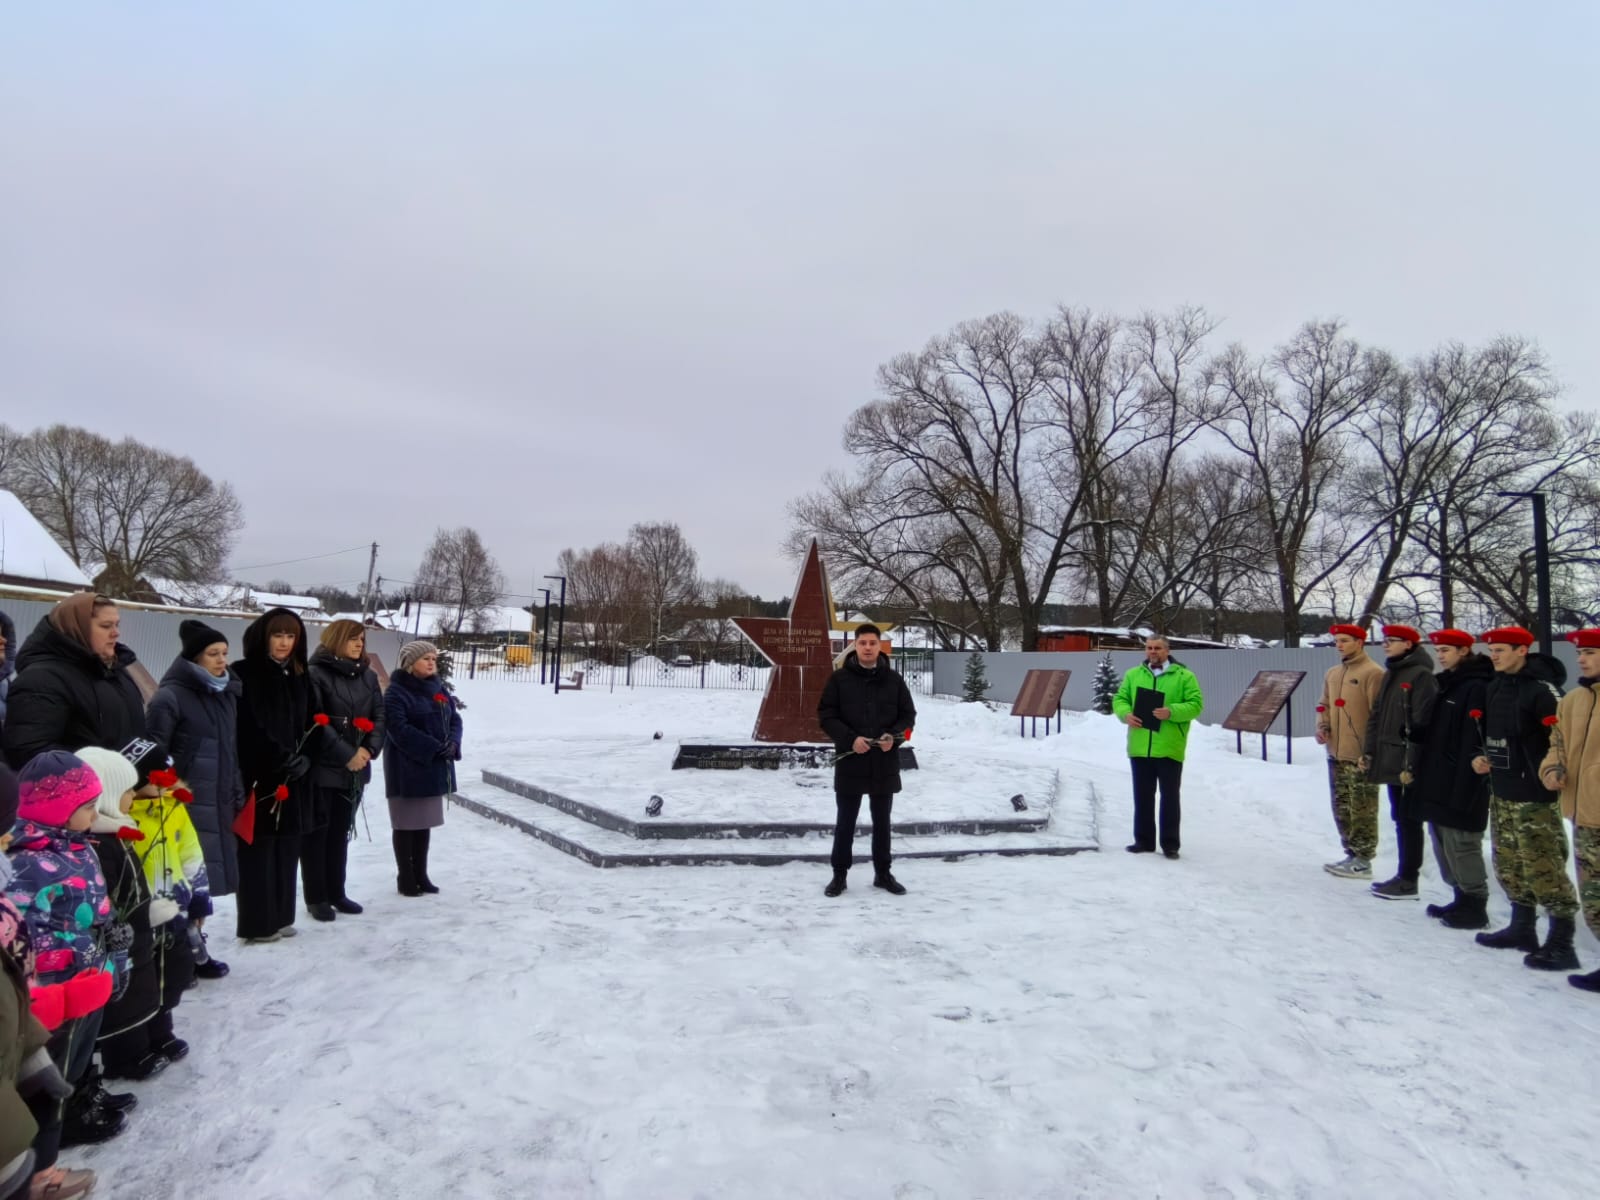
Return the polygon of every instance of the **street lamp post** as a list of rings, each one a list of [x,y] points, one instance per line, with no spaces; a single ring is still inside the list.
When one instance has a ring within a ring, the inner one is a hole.
[[[541,658],[541,674],[540,681],[542,687],[546,682],[546,674],[549,657],[549,629],[551,589],[545,588],[539,588],[535,591],[542,592],[544,597],[543,612],[543,624]]]
[[[564,626],[565,594],[567,581],[565,575],[545,575],[544,577],[560,581],[557,636],[553,668],[554,692],[559,695]]]
[[[1550,573],[1546,497],[1539,491],[1504,491],[1497,494],[1503,498],[1525,498],[1531,500],[1533,513],[1536,599],[1536,630],[1542,654],[1550,655],[1553,650]]]

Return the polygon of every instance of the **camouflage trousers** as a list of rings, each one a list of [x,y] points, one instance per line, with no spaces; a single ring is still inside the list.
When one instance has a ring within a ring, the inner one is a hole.
[[[1578,863],[1579,894],[1585,919],[1590,929],[1596,936],[1600,938],[1600,828],[1577,826],[1575,832]]]
[[[1328,759],[1329,781],[1333,816],[1345,853],[1370,861],[1375,857],[1378,844],[1378,786],[1368,781],[1357,764]]]
[[[1491,794],[1490,808],[1493,861],[1498,882],[1513,904],[1545,907],[1552,917],[1574,917],[1578,907],[1576,893],[1567,868],[1568,845],[1564,825],[1556,801],[1527,803],[1507,801]]]

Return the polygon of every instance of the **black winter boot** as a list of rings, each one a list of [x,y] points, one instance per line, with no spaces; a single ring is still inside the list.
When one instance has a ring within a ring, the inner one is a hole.
[[[1592,992],[1600,993],[1600,969],[1586,974],[1579,974],[1569,975],[1568,981],[1573,987]]]
[[[109,1140],[122,1132],[125,1124],[124,1112],[91,1105],[82,1094],[76,1094],[66,1102],[60,1137],[60,1148],[98,1144]]]
[[[417,885],[424,894],[438,894],[440,890],[428,877],[427,864],[432,830],[424,829],[413,833],[414,859]]]
[[[107,1091],[104,1086],[104,1078],[99,1066],[92,1064],[80,1088],[84,1096],[84,1104],[91,1108],[99,1108],[115,1112],[128,1112],[137,1107],[138,1099],[132,1092],[115,1093]]]
[[[847,888],[846,874],[842,872],[835,872],[831,880],[824,890],[824,895],[831,898],[839,897]]]
[[[1554,971],[1559,970],[1576,970],[1580,964],[1573,945],[1576,920],[1572,917],[1555,917],[1550,917],[1546,941],[1541,947],[1525,956],[1525,965],[1534,969]]]
[[[1539,944],[1536,926],[1537,915],[1536,908],[1531,905],[1512,904],[1510,923],[1505,928],[1491,933],[1479,933],[1476,938],[1477,943],[1486,947],[1517,950],[1527,953],[1539,949]]]
[[[1488,927],[1487,905],[1489,897],[1462,893],[1458,902],[1440,920],[1448,928],[1464,930],[1481,930]]]
[[[414,831],[394,830],[392,834],[393,849],[397,865],[397,887],[400,895],[411,897],[417,897],[422,895],[416,876],[413,847]]]
[[[894,895],[906,895],[906,888],[896,880],[892,873],[885,871],[875,875],[873,886],[885,890]]]
[[[1426,915],[1431,918],[1443,918],[1457,911],[1461,906],[1465,893],[1459,888],[1455,888],[1453,901],[1447,905],[1431,904],[1427,905],[1425,909]]]

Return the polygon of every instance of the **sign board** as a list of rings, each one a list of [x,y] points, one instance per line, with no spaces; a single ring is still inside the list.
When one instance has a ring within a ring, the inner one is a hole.
[[[1274,722],[1305,675],[1304,671],[1282,670],[1264,670],[1258,672],[1222,724],[1223,728],[1235,731],[1265,734]]]
[[[1041,717],[1048,718],[1057,716],[1071,672],[1067,670],[1051,670],[1036,669],[1027,671],[1010,715],[1021,717]]]

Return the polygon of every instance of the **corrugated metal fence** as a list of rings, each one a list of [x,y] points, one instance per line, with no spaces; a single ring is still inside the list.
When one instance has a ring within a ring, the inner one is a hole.
[[[1315,729],[1315,710],[1325,672],[1339,660],[1332,648],[1306,649],[1190,650],[1174,653],[1174,657],[1195,672],[1206,701],[1201,723],[1220,725],[1259,670],[1301,670],[1307,673],[1291,699],[1290,711],[1295,736],[1307,736]],[[989,688],[984,698],[1009,704],[1015,699],[1026,671],[1033,669],[1071,670],[1063,707],[1082,712],[1092,708],[1094,675],[1104,651],[1083,652],[1002,652],[982,654]],[[935,653],[934,693],[962,696],[968,653],[943,651]],[[1141,650],[1112,650],[1110,654],[1118,679],[1144,659]],[[1576,678],[1576,656],[1571,644],[1558,640],[1554,651],[1567,667],[1569,681]],[[1382,647],[1368,646],[1369,657],[1382,666]],[[1281,713],[1270,732],[1285,733],[1285,718]]]

